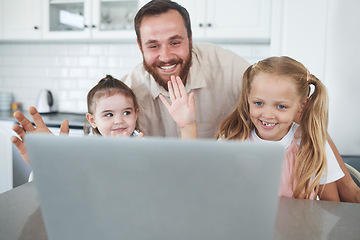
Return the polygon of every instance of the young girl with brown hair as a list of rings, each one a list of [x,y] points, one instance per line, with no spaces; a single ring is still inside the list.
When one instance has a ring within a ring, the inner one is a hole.
[[[136,97],[132,90],[124,83],[119,80],[114,78],[110,75],[106,75],[106,77],[100,80],[98,84],[93,87],[89,92],[87,96],[88,113],[86,115],[87,120],[91,126],[93,134],[107,136],[134,136],[143,135],[136,129],[137,123],[137,119],[139,111]],[[87,124],[83,127],[85,132],[89,132]]]

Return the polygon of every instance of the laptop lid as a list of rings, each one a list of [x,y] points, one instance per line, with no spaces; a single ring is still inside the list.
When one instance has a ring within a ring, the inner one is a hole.
[[[254,143],[234,141],[194,140],[184,140],[146,137],[142,139],[132,138],[98,137],[73,137],[29,134],[26,140],[30,161],[34,171],[34,179],[38,194],[39,201],[49,239],[154,239],[158,240],[191,239],[272,239],[277,207],[279,186],[284,152],[283,147],[274,143]]]

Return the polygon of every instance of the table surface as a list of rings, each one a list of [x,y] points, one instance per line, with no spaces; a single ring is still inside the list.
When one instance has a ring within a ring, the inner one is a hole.
[[[295,240],[328,239],[340,240],[360,239],[360,204],[352,203],[344,203],[285,198],[280,198],[274,231],[273,239]],[[0,239],[34,239],[38,240],[47,239],[46,232],[41,212],[37,198],[37,192],[33,183],[27,183],[0,195]]]

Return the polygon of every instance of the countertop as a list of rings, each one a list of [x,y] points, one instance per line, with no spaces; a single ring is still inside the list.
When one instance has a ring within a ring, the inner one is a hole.
[[[343,203],[324,201],[284,198],[280,198],[279,201],[274,233],[272,239],[278,239],[285,240],[290,239],[294,240],[313,239],[344,239],[348,240],[353,239],[359,239],[360,233],[359,223],[360,221],[360,204],[352,203]],[[37,192],[34,183],[27,183],[19,187],[4,193],[0,195],[0,239],[35,239],[39,240],[47,238],[44,222],[37,198]]]
[[[57,112],[53,113],[42,113],[41,115],[45,123],[48,127],[60,127],[62,121],[65,120],[69,120],[69,127],[73,129],[82,129],[86,121],[85,113],[72,113],[60,112]],[[0,111],[0,120],[5,121],[12,121],[16,122],[16,120],[14,119],[11,111]],[[24,115],[30,120],[32,121],[31,115],[27,112],[23,111]]]

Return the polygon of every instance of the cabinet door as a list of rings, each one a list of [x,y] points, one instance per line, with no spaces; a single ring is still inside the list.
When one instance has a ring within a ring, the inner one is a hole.
[[[140,7],[140,4],[138,0],[93,0],[92,15],[92,38],[103,39],[105,38],[110,39],[123,39],[127,40],[130,39],[135,41],[136,37],[134,26],[134,18],[137,12]]]
[[[2,1],[0,1],[0,39],[4,38],[3,37],[3,33],[4,23],[3,18],[4,20],[4,9],[3,11],[4,2]]]
[[[207,3],[207,9],[206,37],[217,39],[217,38],[255,40],[270,40],[271,0],[209,0]]]
[[[191,22],[192,34],[194,40],[205,38],[206,30],[206,26],[207,22],[206,17],[206,9],[207,3],[206,5],[207,0],[181,0],[177,1],[180,5],[186,8],[186,9],[189,13]]]
[[[90,38],[92,25],[91,18],[91,0],[43,0],[44,28],[44,39],[83,39]]]
[[[238,40],[242,41],[246,40],[257,41],[269,41],[270,37],[270,32],[271,4],[271,0],[179,0],[178,3],[185,7],[189,12],[192,24],[193,38],[195,40]]]
[[[0,193],[2,193],[9,190],[13,188],[13,165],[12,148],[12,144],[10,140],[11,136],[13,135],[12,130],[11,130],[14,124],[14,122],[10,121],[4,121],[0,120],[0,151],[1,155],[0,160]]]
[[[3,37],[6,39],[41,39],[41,0],[3,0],[3,27],[4,25]]]

